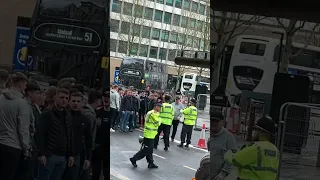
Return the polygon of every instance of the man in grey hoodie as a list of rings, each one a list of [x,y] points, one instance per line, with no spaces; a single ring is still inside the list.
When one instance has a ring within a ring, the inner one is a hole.
[[[0,95],[1,95],[3,91],[7,88],[6,85],[8,81],[9,77],[9,75],[8,71],[4,70],[5,69],[0,69]]]
[[[110,132],[114,132],[115,130],[114,131],[115,122],[117,118],[118,112],[120,109],[120,96],[118,92],[118,86],[114,84],[110,92],[110,120],[109,125],[110,123]]]
[[[33,115],[31,109],[29,105],[25,99],[23,94],[27,84],[27,78],[24,74],[20,73],[16,73],[11,76],[13,85],[11,89],[7,91],[4,91],[0,98],[0,179],[12,180],[19,163],[22,151],[25,157],[30,157],[30,130],[29,132],[30,124],[30,119]]]
[[[208,149],[210,152],[210,154],[207,153],[201,160],[200,166],[196,173],[196,180],[224,180],[230,173],[232,169],[232,165],[226,162],[224,158],[225,153],[229,150],[233,150],[236,149],[236,142],[234,137],[228,130],[223,127],[224,119],[222,113],[212,110],[210,113],[210,137],[208,141]],[[210,178],[209,176],[210,173]]]

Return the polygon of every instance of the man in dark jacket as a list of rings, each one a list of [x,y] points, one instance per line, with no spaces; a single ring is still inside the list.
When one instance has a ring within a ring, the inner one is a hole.
[[[140,102],[139,117],[139,123],[142,128],[144,126],[145,116],[147,109],[147,104],[148,98],[146,97],[146,93],[144,92],[142,92],[140,98]]]
[[[62,178],[66,165],[69,167],[73,166],[74,162],[74,149],[72,121],[72,117],[69,111],[65,110],[68,104],[69,96],[69,91],[66,89],[58,89],[56,94],[54,98],[54,106],[41,114],[40,119],[36,142],[39,150],[39,159],[40,163],[39,168],[39,180],[48,180],[55,179],[57,180]]]
[[[79,92],[75,93],[72,93],[70,96],[69,106],[72,117],[72,121],[74,137],[75,156],[74,161],[74,166],[67,168],[64,175],[64,179],[67,180],[77,180],[81,169],[87,170],[90,166],[91,157],[92,153],[92,136],[90,120],[81,112],[83,104],[83,95]],[[83,150],[84,148],[85,154],[85,159],[83,164],[81,168],[80,154],[81,154]]]
[[[4,90],[8,87],[6,87],[6,83],[7,83],[9,78],[9,74],[8,71],[4,70],[5,69],[0,69],[0,95],[2,94],[3,90]]]
[[[22,155],[18,169],[18,170],[16,174],[15,180],[34,180],[34,178],[37,178],[38,172],[38,160],[37,149],[36,145],[35,138],[36,129],[38,128],[41,111],[39,107],[36,103],[37,103],[40,96],[40,86],[34,82],[29,82],[25,91],[26,99],[29,104],[31,108],[31,114],[34,115],[30,117],[30,138],[31,144],[30,144],[33,150],[32,153],[32,157],[25,159],[24,159],[23,155]]]
[[[132,116],[135,109],[135,105],[134,98],[136,98],[132,96],[132,90],[128,89],[126,95],[122,99],[120,107],[122,112],[123,112],[124,116],[122,119],[120,127],[120,130],[124,132],[127,132],[127,126],[131,117]],[[130,124],[129,127],[130,129]]]

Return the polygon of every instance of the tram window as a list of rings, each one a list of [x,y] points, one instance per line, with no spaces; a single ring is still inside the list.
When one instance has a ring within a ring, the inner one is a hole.
[[[241,42],[240,47],[240,48],[239,52],[243,54],[248,54],[252,55],[263,56],[265,52],[266,46],[266,44],[255,43],[249,42]]]

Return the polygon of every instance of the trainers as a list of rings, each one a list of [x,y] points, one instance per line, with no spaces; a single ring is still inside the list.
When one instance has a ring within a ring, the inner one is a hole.
[[[116,131],[112,128],[111,127],[110,132],[114,132]]]
[[[168,147],[165,147],[164,150],[167,151],[168,151]]]
[[[158,149],[157,146],[154,146],[154,149]]]
[[[130,161],[134,167],[137,167],[136,160],[134,158],[130,158]]]
[[[171,141],[174,142],[174,138],[171,138]]]
[[[185,147],[188,148],[189,148],[189,144],[186,144]]]
[[[153,163],[149,164],[148,163],[148,168],[150,169],[154,169],[159,167]]]
[[[183,143],[182,143],[176,146],[183,148]]]

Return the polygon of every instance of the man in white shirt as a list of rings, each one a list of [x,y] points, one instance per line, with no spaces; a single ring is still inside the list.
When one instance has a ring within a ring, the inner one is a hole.
[[[176,95],[175,102],[172,103],[172,105],[174,108],[174,118],[172,122],[172,128],[173,128],[171,137],[171,141],[173,142],[177,131],[178,126],[180,122],[180,119],[182,115],[180,111],[180,110],[184,109],[184,105],[180,102],[180,98],[181,97],[177,96]]]
[[[118,92],[118,87],[117,85],[113,85],[111,90],[110,93],[110,132],[115,132],[114,128],[117,117],[118,112],[120,108],[120,96]]]

